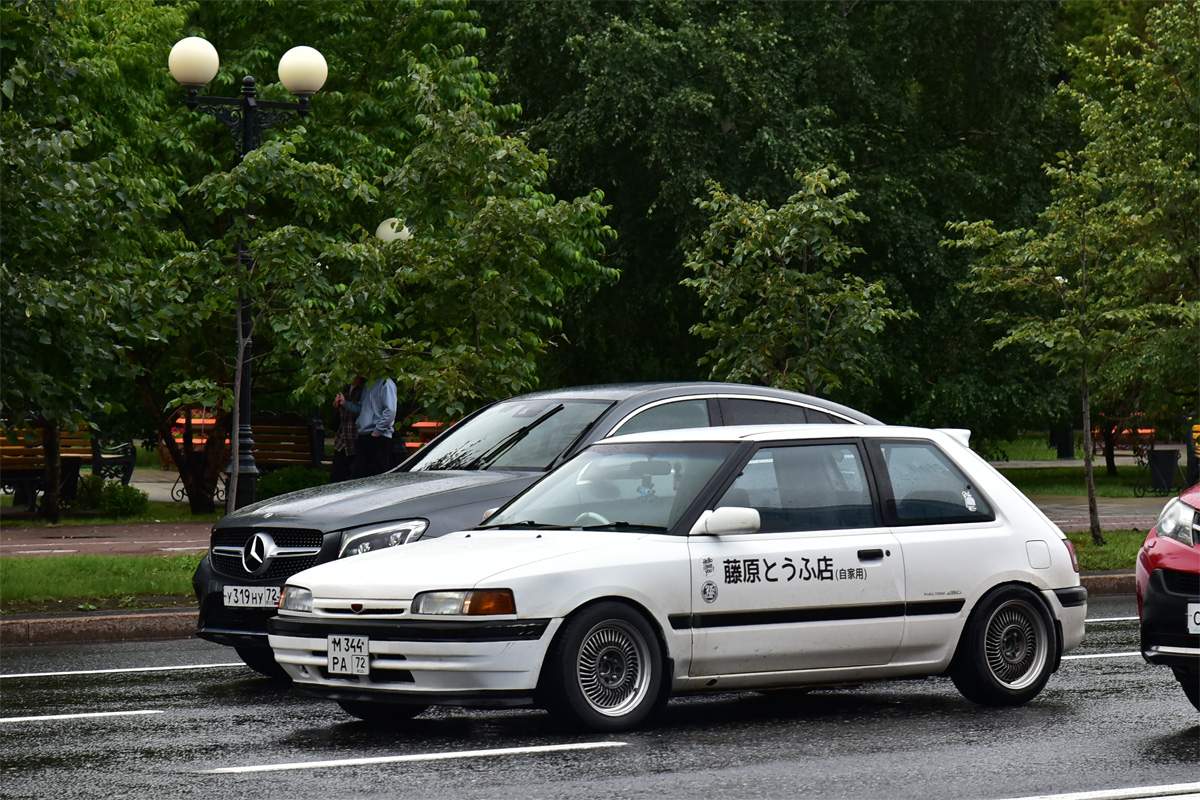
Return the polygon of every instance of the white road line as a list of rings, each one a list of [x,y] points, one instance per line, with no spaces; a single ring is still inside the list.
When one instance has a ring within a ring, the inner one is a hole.
[[[1126,622],[1128,621],[1138,621],[1139,617],[1135,616],[1129,617],[1100,618],[1092,619],[1086,619],[1085,624],[1100,623]]]
[[[1145,798],[1173,797],[1179,800],[1200,797],[1200,783],[1149,786],[1049,795],[1028,796],[1019,798],[1010,798],[1007,800],[1131,800]]]
[[[38,554],[56,554],[75,553],[80,552],[76,549],[43,549],[25,550],[19,549],[13,550],[6,548],[6,554],[17,554],[21,555]]]
[[[381,764],[485,757],[545,753],[616,747],[626,746],[626,742],[599,742],[595,743],[585,743],[478,750],[347,759],[221,768],[201,771],[202,774],[250,773]]]
[[[35,721],[68,720],[88,718],[160,714],[165,713],[161,710],[134,710],[136,711],[102,712],[22,717],[14,717],[0,718],[0,723],[25,722]]]
[[[1065,661],[1070,660],[1098,659],[1109,658],[1117,658],[1140,657],[1142,653],[1135,651],[1131,652],[1113,653],[1086,654],[1084,655],[1066,655],[1061,658]]]
[[[96,675],[126,673],[171,671],[239,667],[245,667],[244,663],[240,661],[224,663],[129,668],[113,669],[51,672],[4,674],[0,674],[0,679],[21,678],[52,677],[80,675]]]

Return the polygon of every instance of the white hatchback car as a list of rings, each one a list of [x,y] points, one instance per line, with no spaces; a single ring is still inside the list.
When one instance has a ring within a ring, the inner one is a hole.
[[[762,690],[948,674],[965,698],[984,705],[1019,705],[1037,696],[1062,659],[1083,640],[1086,599],[1073,549],[1061,531],[1012,485],[966,446],[966,433],[895,427],[807,425],[681,430],[616,437],[594,444],[523,492],[476,529],[311,568],[290,578],[268,633],[275,657],[303,693],[333,699],[356,718],[389,723],[411,718],[432,704],[484,707],[538,706],[579,727],[602,732],[632,728],[672,695],[730,690]]]

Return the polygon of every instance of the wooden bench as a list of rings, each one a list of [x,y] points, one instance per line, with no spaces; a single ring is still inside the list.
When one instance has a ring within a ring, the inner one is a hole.
[[[302,420],[290,421],[277,417],[266,417],[252,421],[255,464],[261,473],[292,466],[299,466],[328,471],[331,467],[331,461],[326,458],[324,424],[319,420]]]
[[[93,474],[129,484],[136,462],[136,453],[131,442],[107,447],[100,444],[99,439],[87,430],[73,431],[62,430],[60,434],[60,454],[61,466],[60,501],[67,505],[76,499],[81,466],[89,464]],[[43,492],[46,463],[41,430],[35,429],[13,434],[11,441],[7,430],[0,428],[0,484],[6,492],[13,492],[15,503],[24,503],[28,511],[36,510],[38,492]]]

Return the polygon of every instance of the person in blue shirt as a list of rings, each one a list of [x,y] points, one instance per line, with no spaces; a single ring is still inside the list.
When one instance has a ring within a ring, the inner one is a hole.
[[[365,383],[358,403],[346,398],[343,408],[357,415],[357,435],[353,465],[353,478],[372,476],[387,471],[391,465],[391,445],[397,409],[397,392],[395,384],[390,378],[375,378]]]

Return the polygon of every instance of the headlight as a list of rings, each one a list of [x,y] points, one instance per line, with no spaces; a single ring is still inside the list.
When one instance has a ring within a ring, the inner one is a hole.
[[[415,615],[467,615],[471,616],[492,615],[512,615],[516,613],[514,596],[510,589],[491,589],[489,590],[452,590],[423,592],[415,596],[410,612]]]
[[[1178,498],[1173,498],[1166,505],[1160,514],[1157,521],[1157,535],[1174,539],[1191,548],[1195,543],[1196,510],[1182,501]]]
[[[413,519],[391,522],[357,528],[342,533],[338,557],[352,556],[403,544],[418,540],[428,527],[428,521],[420,519]]]
[[[301,587],[291,585],[287,585],[283,588],[280,598],[278,608],[283,610],[307,613],[311,613],[313,608],[313,597],[311,591]]]

